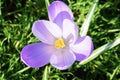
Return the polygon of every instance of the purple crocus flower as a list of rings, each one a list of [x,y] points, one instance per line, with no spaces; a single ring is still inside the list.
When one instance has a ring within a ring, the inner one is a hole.
[[[78,38],[78,28],[74,22],[73,17],[73,15],[71,11],[67,5],[61,1],[53,1],[48,8],[49,21],[45,20],[41,20],[35,21],[32,27],[32,31],[35,36],[41,41],[40,43],[36,43],[30,44],[24,47],[21,52],[21,58],[24,63],[29,66],[34,68],[38,68],[43,66],[49,63],[49,61],[51,65],[61,70],[63,70],[67,69],[76,61],[81,61],[87,58],[91,53],[93,49],[93,43],[90,37],[88,36],[84,36],[80,38]]]

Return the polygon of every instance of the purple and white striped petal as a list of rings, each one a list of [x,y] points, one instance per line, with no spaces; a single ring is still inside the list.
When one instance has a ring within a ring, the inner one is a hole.
[[[75,22],[74,24],[71,20],[67,19],[64,19],[63,24],[63,38],[67,40],[68,42],[69,40],[69,44],[72,43],[73,43],[77,40],[78,36],[78,28],[75,24]]]
[[[49,44],[54,44],[54,43],[57,37],[58,38],[62,36],[62,32],[60,28],[54,23],[49,21],[43,20],[37,20],[39,21],[35,21],[32,28],[32,31],[35,36],[43,42]]]
[[[52,55],[52,53],[54,50],[53,46],[48,45],[43,43],[33,43],[35,44],[30,44],[24,47],[21,52],[21,60],[27,65],[34,68],[38,68],[43,66],[47,64],[48,63],[49,63],[51,55]]]
[[[54,51],[54,52],[50,60],[50,62],[52,65],[53,66],[57,68],[58,69],[63,70],[67,69],[75,62],[76,58],[74,54],[71,50],[67,49],[61,49],[63,50],[58,50]]]
[[[69,13],[65,11],[61,12],[56,16],[56,17],[53,22],[56,23],[63,31],[63,23],[64,19],[68,19],[74,22],[72,18],[71,20],[71,17]]]
[[[73,19],[73,15],[71,10],[70,9],[64,2],[60,1],[55,1],[53,2],[52,2],[48,8],[48,13],[49,19],[50,21],[54,21],[54,20],[58,14],[64,11],[68,12],[71,17],[71,19]]]
[[[85,59],[90,55],[93,50],[94,46],[93,45],[92,39],[88,36],[86,36],[79,38],[75,43],[75,44],[70,46],[73,51],[74,53],[75,51],[77,61],[80,61]]]

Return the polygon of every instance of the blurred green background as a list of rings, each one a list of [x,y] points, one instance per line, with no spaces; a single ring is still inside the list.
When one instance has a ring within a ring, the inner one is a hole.
[[[62,71],[59,70],[53,67],[49,64],[48,65],[41,68],[37,69],[30,68],[25,65],[20,59],[20,53],[22,48],[26,45],[32,43],[39,42],[39,40],[35,37],[33,35],[31,31],[32,25],[35,20],[44,19],[48,20],[48,16],[46,7],[45,2],[44,0],[0,0],[0,80],[42,80],[45,76],[43,75],[45,71],[45,69],[47,69],[47,73],[46,73],[48,80],[120,80],[120,45],[117,46],[112,49],[105,52],[95,59],[88,63],[82,66],[78,67],[77,66],[79,62],[75,62],[68,70]],[[110,42],[120,35],[120,0],[100,0],[95,10],[95,12],[92,18],[89,31],[88,30],[88,35],[92,37],[94,43],[95,49],[109,42]],[[86,16],[94,2],[93,0],[63,0],[71,9],[74,15],[76,24],[78,25],[80,30],[82,24],[85,20]],[[50,0],[50,3],[54,1]]]

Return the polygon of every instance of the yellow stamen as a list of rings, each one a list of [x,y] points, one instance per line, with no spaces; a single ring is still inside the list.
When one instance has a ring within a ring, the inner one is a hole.
[[[64,48],[65,47],[64,40],[61,38],[60,38],[56,40],[55,43],[55,48],[59,49],[60,48]]]

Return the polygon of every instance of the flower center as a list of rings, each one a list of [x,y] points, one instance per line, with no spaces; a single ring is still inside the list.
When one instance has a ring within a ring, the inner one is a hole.
[[[64,48],[65,46],[64,40],[61,38],[60,38],[56,40],[55,43],[55,48],[59,49],[60,48]]]

